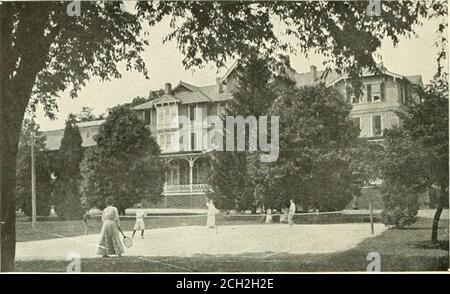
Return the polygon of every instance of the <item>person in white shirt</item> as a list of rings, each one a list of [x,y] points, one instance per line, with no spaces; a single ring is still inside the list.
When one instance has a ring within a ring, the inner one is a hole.
[[[296,211],[296,206],[293,199],[290,199],[290,204],[288,216],[288,220],[289,226],[292,226],[294,224],[293,219],[294,216]]]
[[[218,213],[218,211],[216,208],[212,199],[210,199],[206,204],[208,208],[207,219],[207,227],[210,228],[215,228],[216,226],[216,213]]]
[[[144,239],[144,233],[146,228],[144,219],[146,215],[146,210],[144,209],[142,209],[142,205],[140,204],[137,205],[136,214],[136,221],[132,235],[132,237],[133,239],[136,232],[136,231],[141,230],[141,238]]]
[[[268,224],[273,223],[272,212],[270,208],[269,209],[268,208],[266,212],[266,216],[265,223]]]

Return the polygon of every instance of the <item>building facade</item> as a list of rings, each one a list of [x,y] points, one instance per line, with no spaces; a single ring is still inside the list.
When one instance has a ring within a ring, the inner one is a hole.
[[[236,83],[236,64],[222,77],[216,79],[216,83],[210,86],[198,87],[181,81],[174,87],[169,83],[165,84],[164,94],[160,98],[132,107],[137,116],[144,121],[161,148],[162,157],[166,159],[170,167],[167,175],[164,190],[164,200],[158,206],[167,207],[204,207],[206,198],[211,189],[208,183],[208,176],[211,170],[211,155],[217,140],[216,134],[204,121],[211,116],[219,116],[225,113],[226,104],[232,97],[232,91]],[[383,140],[383,130],[399,124],[399,118],[396,112],[401,111],[405,106],[418,101],[418,97],[414,92],[414,85],[422,86],[421,76],[404,76],[391,72],[380,64],[383,74],[375,75],[365,71],[361,77],[362,87],[362,95],[354,95],[346,75],[339,76],[335,73],[330,73],[325,77],[323,71],[317,71],[316,66],[311,66],[309,72],[299,73],[292,69],[288,71],[289,77],[299,86],[312,85],[320,83],[337,88],[349,101],[352,105],[351,117],[361,130],[360,136],[377,141]],[[89,126],[80,126],[84,144],[91,146],[96,142],[91,138],[98,131],[99,121]],[[48,133],[47,137],[52,137],[50,145],[57,149],[55,143],[57,135]]]

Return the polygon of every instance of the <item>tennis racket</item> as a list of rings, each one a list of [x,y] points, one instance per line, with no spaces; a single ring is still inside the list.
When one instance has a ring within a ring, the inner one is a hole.
[[[133,246],[133,242],[132,239],[131,239],[128,237],[124,235],[123,236],[123,242],[125,247],[130,248]]]

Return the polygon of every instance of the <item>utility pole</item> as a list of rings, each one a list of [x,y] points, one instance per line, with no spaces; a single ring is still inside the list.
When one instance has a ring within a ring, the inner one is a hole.
[[[35,229],[36,223],[36,181],[35,168],[35,164],[34,137],[34,133],[32,130],[31,135],[31,192],[32,200],[32,228]]]
[[[371,233],[373,236],[374,234],[374,228],[373,213],[372,199],[369,200],[370,217]]]

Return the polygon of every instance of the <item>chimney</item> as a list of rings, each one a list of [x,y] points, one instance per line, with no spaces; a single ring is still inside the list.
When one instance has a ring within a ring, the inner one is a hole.
[[[317,76],[317,67],[313,65],[310,66],[310,70],[312,77],[312,81],[314,82],[316,81],[318,77]]]
[[[171,83],[165,83],[165,88],[164,92],[165,94],[172,95],[172,87]]]
[[[221,79],[222,78],[217,77],[216,79],[216,83],[218,90],[219,93],[222,93],[223,91],[223,85]]]

